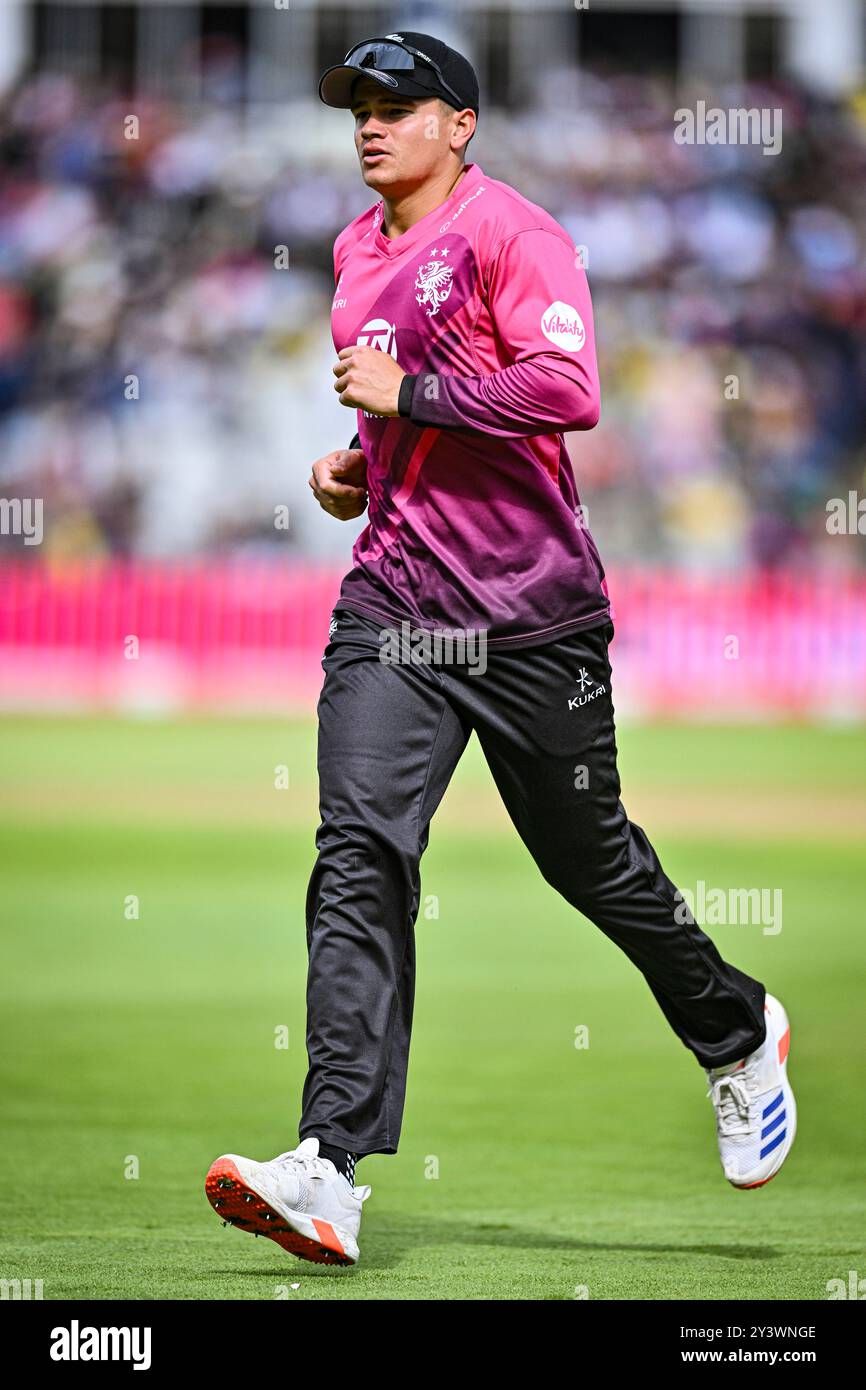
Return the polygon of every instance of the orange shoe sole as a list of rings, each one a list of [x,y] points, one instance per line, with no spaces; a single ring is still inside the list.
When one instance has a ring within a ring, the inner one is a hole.
[[[321,1264],[349,1266],[354,1263],[347,1256],[333,1228],[329,1223],[312,1218],[312,1223],[319,1236],[318,1242],[289,1227],[287,1221],[245,1183],[234,1163],[227,1159],[218,1159],[211,1166],[205,1179],[205,1193],[213,1209],[224,1222],[257,1236],[264,1236],[275,1241],[283,1249],[301,1259]]]
[[[766,1185],[776,1177],[781,1172],[783,1164],[777,1170],[766,1179],[750,1184],[730,1184],[738,1190],[752,1190]]]

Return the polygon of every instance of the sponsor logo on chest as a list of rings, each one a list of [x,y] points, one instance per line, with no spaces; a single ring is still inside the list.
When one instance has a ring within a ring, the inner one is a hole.
[[[376,318],[368,321],[360,330],[357,337],[357,345],[362,346],[369,346],[388,353],[396,360],[398,355],[396,336],[396,325],[383,318]]]

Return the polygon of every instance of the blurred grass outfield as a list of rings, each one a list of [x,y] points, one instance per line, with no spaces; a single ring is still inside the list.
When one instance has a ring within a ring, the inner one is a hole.
[[[721,1175],[704,1073],[668,1027],[642,978],[619,951],[543,881],[503,813],[474,739],[434,822],[423,866],[416,1013],[407,1108],[399,1155],[365,1160],[358,1177],[374,1186],[361,1230],[362,1263],[354,1271],[320,1269],[219,1224],[202,1193],[208,1163],[224,1150],[267,1158],[294,1144],[304,1072],[304,900],[317,822],[314,723],[10,719],[0,724],[4,1048],[2,1066],[4,1202],[0,1278],[43,1278],[45,1298],[277,1298],[323,1298],[572,1299],[583,1286],[591,1299],[827,1298],[826,1281],[866,1273],[863,1003],[866,968],[866,732],[844,727],[620,727],[623,798],[681,887],[782,888],[783,931],[773,936],[750,924],[707,928],[723,954],[783,998],[792,1020],[791,1076],[801,1109],[798,1139],[782,1175],[762,1191],[734,1192]],[[138,922],[123,915],[128,894],[140,898]],[[589,1027],[589,1049],[574,1048],[575,1027]],[[277,766],[288,767],[289,789],[274,789]],[[273,1046],[278,1026],[289,1028],[289,1050]],[[137,1181],[123,1176],[131,1154],[141,1166]],[[438,898],[438,917],[424,917],[427,895]]]

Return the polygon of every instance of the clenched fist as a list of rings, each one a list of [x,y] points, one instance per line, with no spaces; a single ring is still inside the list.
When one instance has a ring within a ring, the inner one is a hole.
[[[340,449],[327,454],[314,463],[309,484],[322,508],[337,519],[346,520],[352,519],[362,514],[367,506],[366,473],[366,462],[362,449]]]
[[[363,409],[380,416],[397,416],[400,385],[405,373],[390,354],[369,346],[350,345],[339,352],[339,359],[332,369],[336,377],[335,389],[339,394],[341,404],[356,409]]]

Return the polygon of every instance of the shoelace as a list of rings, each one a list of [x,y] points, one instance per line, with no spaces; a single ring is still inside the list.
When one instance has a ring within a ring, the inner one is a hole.
[[[327,1177],[327,1170],[325,1166],[326,1160],[319,1157],[305,1156],[298,1156],[296,1151],[287,1151],[272,1160],[277,1164],[283,1164],[294,1163],[299,1165],[307,1177],[320,1179]]]
[[[750,1113],[751,1095],[749,1081],[748,1068],[738,1072],[724,1075],[712,1081],[706,1096],[712,1098],[717,1113],[719,1134],[728,1137],[738,1134],[748,1134],[750,1130]]]

